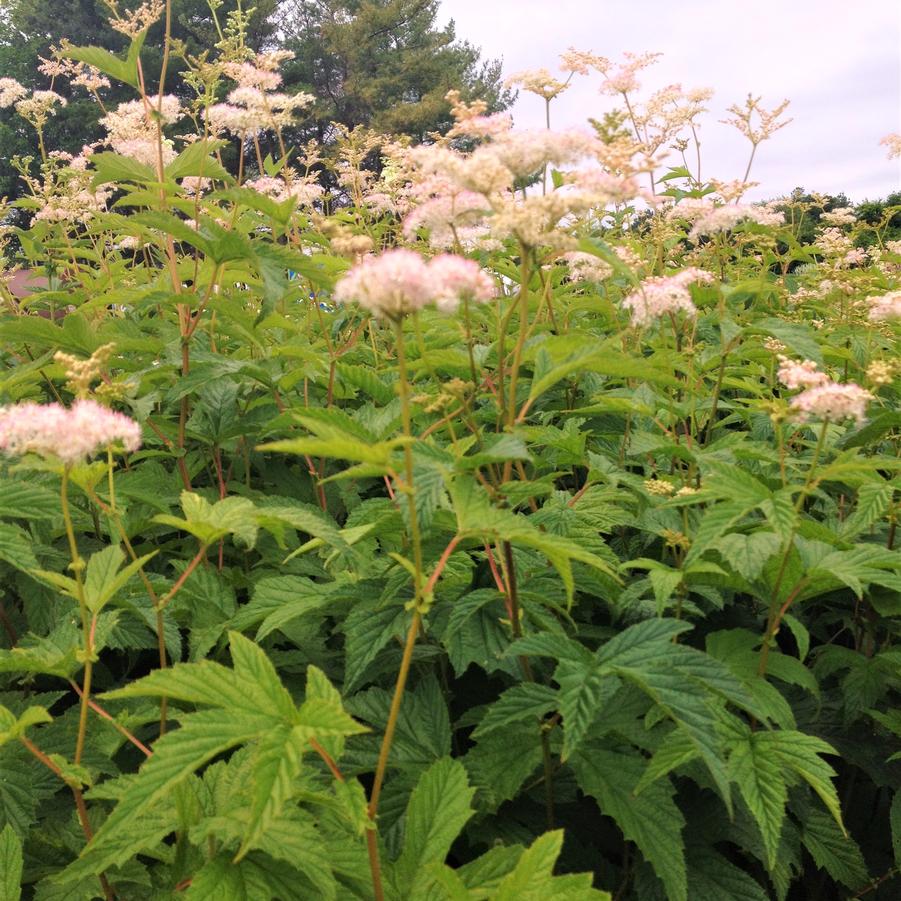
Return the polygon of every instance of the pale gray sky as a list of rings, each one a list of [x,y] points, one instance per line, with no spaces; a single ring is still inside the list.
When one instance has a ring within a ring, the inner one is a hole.
[[[743,101],[749,92],[761,95],[767,109],[788,97],[793,122],[760,147],[751,178],[762,183],[753,196],[769,198],[798,186],[824,192],[845,191],[853,200],[882,197],[901,186],[901,160],[889,161],[879,139],[890,132],[901,132],[901,0],[661,0],[441,0],[442,19],[455,19],[458,36],[481,47],[485,58],[503,57],[505,75],[544,65],[557,75],[558,54],[572,46],[618,60],[622,52],[661,51],[664,58],[639,75],[643,87],[653,90],[678,81],[685,87],[711,86],[716,91],[701,132],[703,173],[727,180],[743,175],[750,145],[733,127],[718,124],[730,104]],[[613,99],[598,94],[599,76],[575,76],[572,87],[552,104],[554,126],[578,125],[614,106]],[[517,127],[543,126],[543,100],[521,91],[513,112]]]

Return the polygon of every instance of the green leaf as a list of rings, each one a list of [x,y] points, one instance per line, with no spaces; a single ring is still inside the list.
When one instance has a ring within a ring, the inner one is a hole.
[[[420,870],[432,863],[443,863],[453,843],[473,813],[471,802],[475,791],[469,785],[465,768],[460,761],[444,758],[432,764],[420,778],[410,797],[406,812],[404,830],[405,839],[402,853],[396,864],[396,878],[398,889],[403,897],[414,888],[419,878]]]
[[[556,708],[556,695],[550,687],[534,683],[521,683],[505,691],[489,708],[487,713],[472,734],[472,738],[477,738],[516,722],[540,719]]]
[[[690,737],[679,729],[673,729],[654,753],[635,790],[637,794],[661,777],[668,775],[671,771],[697,758],[699,754]]]
[[[296,719],[296,710],[295,705],[289,693],[282,683],[273,664],[262,649],[256,644],[239,633],[232,631],[229,635],[229,644],[234,667],[234,675],[244,689],[255,709],[266,715],[290,721]]]
[[[225,141],[211,140],[199,140],[188,145],[165,169],[165,178],[174,179],[190,176],[205,177],[231,183],[232,177],[210,154],[225,145]]]
[[[563,830],[546,833],[535,840],[531,846],[522,853],[514,869],[503,878],[495,893],[491,895],[492,901],[610,901],[610,894],[591,888],[592,877],[589,873],[554,877],[553,870],[562,847]]]
[[[104,183],[112,183],[129,182],[146,183],[156,181],[156,173],[148,166],[130,157],[124,156],[108,151],[92,154],[91,163],[95,172],[93,182],[95,186]]]
[[[182,727],[165,735],[155,743],[153,756],[145,762],[117,805],[87,846],[82,855],[97,861],[108,842],[117,842],[122,834],[130,834],[133,839],[133,853],[143,849],[144,835],[137,825],[143,816],[158,803],[167,798],[176,786],[206,763],[225,751],[268,734],[276,724],[271,717],[238,710],[231,711],[226,715],[218,710],[196,712],[183,718]],[[99,872],[100,859],[94,866],[94,872]]]
[[[8,823],[0,833],[0,900],[5,901],[18,901],[21,897],[21,881],[23,866],[23,858],[21,841]]]
[[[854,891],[864,887],[870,880],[868,869],[858,844],[849,836],[844,834],[834,819],[821,810],[813,808],[808,811],[801,824],[801,837],[804,845],[810,853],[818,867],[826,870],[833,879]]]
[[[145,29],[133,37],[125,60],[102,48],[90,46],[86,47],[65,47],[62,56],[83,62],[98,69],[103,73],[140,91],[140,82],[138,64],[138,59],[148,31]]]
[[[708,848],[701,849],[691,848],[688,854],[689,876],[688,886],[690,901],[768,901],[768,895],[761,885],[744,870],[740,868],[715,851]]]
[[[855,508],[852,514],[841,525],[839,533],[843,539],[850,540],[859,536],[885,515],[890,506],[895,489],[891,483],[882,481],[863,484],[859,489]]]
[[[155,522],[172,526],[195,535],[202,544],[207,546],[229,535],[234,535],[235,539],[246,548],[254,547],[258,531],[256,506],[249,499],[237,496],[227,497],[211,504],[199,494],[183,491],[181,495],[181,504],[185,515],[184,519],[166,514],[160,514],[154,517]]]
[[[30,521],[51,519],[60,514],[60,501],[58,493],[40,484],[33,484],[20,479],[4,478],[0,480],[0,516],[4,517],[25,519]]]
[[[896,866],[901,867],[901,792],[896,791],[893,797],[890,810],[891,835],[893,852]]]
[[[241,860],[249,851],[258,846],[260,840],[275,818],[279,816],[295,789],[294,782],[300,770],[302,756],[306,742],[306,730],[301,727],[280,726],[274,728],[261,738],[255,749],[252,768],[253,780],[250,792],[250,813],[243,840],[235,861]]]
[[[723,557],[725,561],[749,581],[756,579],[763,569],[768,559],[778,552],[782,545],[782,539],[773,532],[755,532],[748,535],[734,533],[725,535],[715,541],[712,545]]]
[[[583,791],[595,798],[602,814],[613,818],[625,837],[634,842],[665,886],[670,901],[688,901],[687,874],[682,833],[686,821],[674,801],[674,789],[666,779],[657,780],[636,796],[635,791],[642,776],[643,762],[634,755],[610,751],[600,746],[587,745],[573,756],[572,764],[578,782]]]
[[[33,551],[33,543],[26,532],[19,526],[7,523],[0,523],[0,559],[25,572],[38,569],[39,565]]]
[[[377,442],[370,444],[347,435],[335,435],[327,438],[317,437],[286,439],[259,445],[256,450],[266,452],[275,452],[306,456],[333,458],[355,462],[368,463],[378,466],[387,466],[392,449],[392,443]]]
[[[0,746],[10,741],[18,739],[25,735],[27,729],[35,725],[52,722],[52,718],[46,709],[40,706],[30,706],[18,718],[7,708],[0,704]]]
[[[112,545],[92,555],[87,565],[84,584],[85,604],[92,613],[99,613],[113,598],[156,552],[151,553],[137,559],[120,571],[120,567],[125,558],[118,545]]]
[[[765,736],[772,734],[765,732],[753,732],[745,728],[741,737],[733,743],[730,759],[730,772],[743,799],[759,827],[766,854],[768,867],[772,869],[775,865],[788,794],[782,766],[774,755],[768,753],[770,745]]]

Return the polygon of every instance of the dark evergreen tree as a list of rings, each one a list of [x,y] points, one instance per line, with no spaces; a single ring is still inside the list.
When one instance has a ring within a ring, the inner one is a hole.
[[[295,52],[295,59],[285,66],[286,85],[311,92],[317,98],[312,117],[297,131],[299,136],[329,140],[332,121],[350,128],[360,125],[422,141],[432,132],[443,132],[452,122],[445,96],[450,89],[459,89],[465,98],[481,97],[493,112],[509,107],[514,95],[502,86],[500,60],[482,61],[479,48],[457,39],[453,21],[441,28],[437,23],[439,0],[290,0],[282,5],[281,25],[284,47]]]

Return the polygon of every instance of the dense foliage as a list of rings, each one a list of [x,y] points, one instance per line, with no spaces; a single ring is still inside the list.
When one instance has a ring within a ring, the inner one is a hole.
[[[413,149],[362,129],[338,131],[337,191],[325,196],[312,168],[317,148],[285,146],[285,131],[308,100],[277,93],[280,56],[248,50],[240,16],[228,20],[228,37],[178,98],[147,93],[141,74],[146,21],[119,20],[131,43],[119,54],[69,47],[66,58],[131,88],[136,99],[106,113],[107,148],[61,156],[42,140],[60,98],[0,79],[2,116],[40,135],[41,159],[18,160],[29,226],[7,228],[17,263],[45,277],[44,287],[24,298],[0,285],[0,897],[14,899],[324,899],[740,901],[896,896],[901,858],[899,597],[899,243],[885,236],[895,207],[873,223],[811,195],[761,207],[740,202],[747,183],[703,182],[691,139],[709,93],[668,88],[642,102],[636,76],[653,58],[628,56],[624,65],[573,51],[563,59],[570,77],[592,73],[625,107],[585,131],[517,133],[506,118],[452,94],[449,139]],[[752,98],[732,111],[754,154],[784,121]],[[516,78],[551,106],[568,82],[541,71]],[[662,171],[659,153],[675,144],[686,165]],[[228,146],[242,161],[235,176],[221,162]],[[820,219],[810,241],[798,240],[813,210]],[[376,151],[384,160],[378,176],[362,165]]]

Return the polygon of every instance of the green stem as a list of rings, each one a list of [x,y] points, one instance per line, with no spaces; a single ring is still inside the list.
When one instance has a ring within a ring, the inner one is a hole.
[[[381,879],[375,822],[389,756],[412,659],[414,647],[421,623],[422,593],[422,547],[415,501],[412,446],[412,425],[402,318],[397,318],[394,323],[397,344],[398,376],[403,432],[408,440],[404,447],[405,475],[404,489],[408,500],[409,524],[414,561],[414,586],[413,613],[407,636],[386,726],[381,745],[368,807],[368,815],[372,826],[367,832],[367,841],[375,901],[383,901],[384,895]]]
[[[518,303],[520,320],[519,325],[519,334],[511,366],[509,386],[509,398],[506,413],[507,424],[508,428],[513,428],[517,413],[516,400],[517,384],[523,350],[528,334],[528,285],[531,275],[528,251],[522,247],[522,254],[520,272],[520,289],[518,297]]]
[[[779,569],[772,592],[767,624],[761,649],[758,674],[764,677],[767,668],[770,646],[775,636],[782,618],[800,590],[806,583],[803,579],[792,591],[784,603],[780,605],[779,594],[784,576],[787,569],[789,557],[797,530],[797,518],[800,513],[808,493],[814,481],[814,477],[824,445],[829,423],[827,418],[822,424],[812,460],[802,489],[795,504],[796,521],[785,544]]]
[[[72,520],[68,497],[69,467],[63,469],[60,494],[62,510],[72,563],[71,568],[75,575],[77,600],[79,607],[84,645],[84,670],[82,688],[81,705],[74,761],[77,766],[82,758],[86,734],[93,664],[93,624],[89,620],[82,575],[85,564],[79,553]]]

